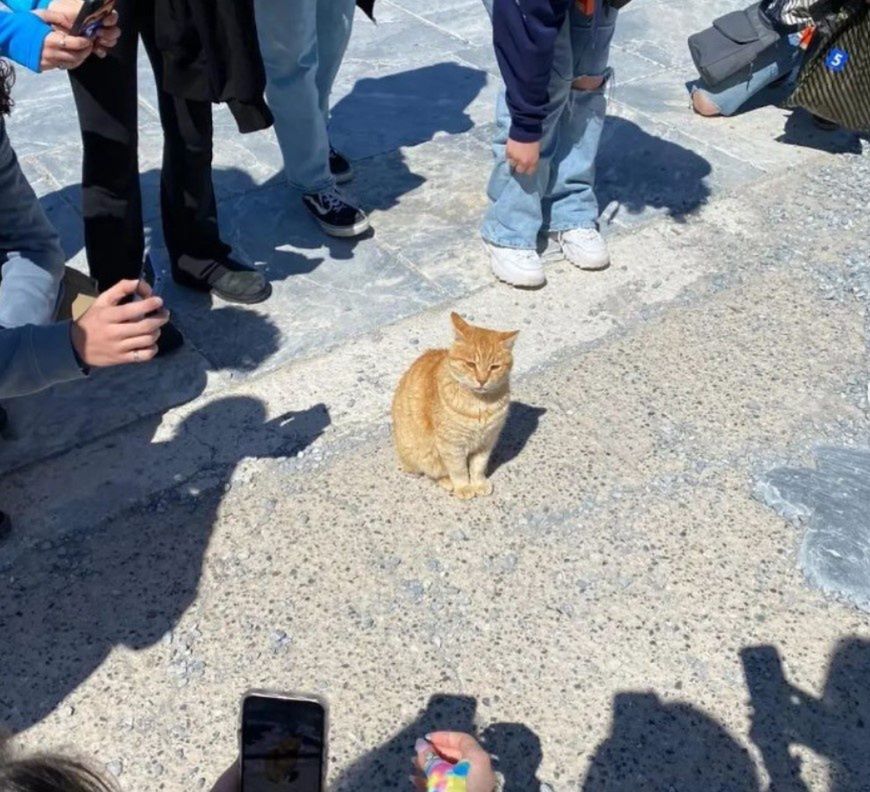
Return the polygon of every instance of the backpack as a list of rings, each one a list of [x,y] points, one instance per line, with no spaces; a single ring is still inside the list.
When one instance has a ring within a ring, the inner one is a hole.
[[[840,14],[829,24],[821,25],[816,34],[820,40],[812,46],[799,75],[794,93],[786,102],[787,107],[802,107],[816,115],[859,133],[870,132],[870,7],[862,0],[848,0]]]

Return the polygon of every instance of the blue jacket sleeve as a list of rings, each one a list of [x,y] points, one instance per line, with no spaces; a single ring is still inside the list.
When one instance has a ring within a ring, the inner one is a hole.
[[[532,142],[540,139],[549,96],[548,90],[554,59],[555,42],[566,17],[571,0],[494,0],[493,13],[493,39],[496,56],[507,91],[507,101],[512,121],[510,138],[522,142]]]
[[[31,11],[40,8],[47,8],[52,0],[0,0],[1,3],[16,12],[23,11]]]
[[[30,325],[9,329],[0,328],[0,397],[4,398],[21,396],[33,393],[57,384],[86,376],[78,361],[71,343],[69,321],[42,326]]]
[[[52,29],[30,11],[23,11],[11,13],[0,11],[0,56],[9,57],[14,61],[36,72],[40,71],[43,42]]]

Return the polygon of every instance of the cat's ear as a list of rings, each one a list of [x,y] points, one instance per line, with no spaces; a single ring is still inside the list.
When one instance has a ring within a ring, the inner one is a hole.
[[[472,327],[456,312],[451,312],[451,321],[458,337],[465,338]]]
[[[503,345],[507,349],[513,349],[513,347],[520,331],[512,331],[500,332],[499,335]]]

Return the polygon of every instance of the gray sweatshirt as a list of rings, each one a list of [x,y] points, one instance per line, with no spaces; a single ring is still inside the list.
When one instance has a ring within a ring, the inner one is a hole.
[[[73,348],[70,335],[70,322],[61,322],[43,326],[29,325],[10,329],[0,328],[0,398],[22,396],[42,390],[55,384],[83,378],[86,374],[79,362]]]

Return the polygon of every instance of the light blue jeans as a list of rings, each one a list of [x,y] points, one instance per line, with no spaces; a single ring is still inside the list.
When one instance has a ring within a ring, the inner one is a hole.
[[[582,76],[611,76],[608,68],[610,44],[614,34],[618,11],[600,1],[594,18],[583,15],[576,3],[571,2],[568,17],[556,40],[553,67],[549,89],[549,101],[541,141],[541,155],[537,171],[532,175],[514,173],[506,162],[505,153],[511,121],[503,87],[497,101],[495,134],[493,144],[495,164],[487,189],[491,203],[482,226],[482,237],[495,245],[521,249],[535,249],[540,232],[595,227],[599,211],[594,189],[596,157],[606,114],[606,82],[596,91],[572,89],[572,79]],[[492,0],[483,0],[491,15]]]
[[[791,34],[783,38],[760,55],[747,77],[729,80],[712,88],[707,86],[702,82],[695,83],[693,89],[705,94],[724,116],[730,116],[737,112],[748,100],[777,80],[790,74],[802,60],[803,52],[798,45],[800,38],[799,34]]]
[[[254,0],[259,41],[267,75],[267,98],[275,119],[275,129],[283,156],[286,176],[291,186],[306,193],[318,192],[329,188],[335,183],[330,171],[328,127],[330,93],[350,37],[355,5],[354,0]]]
[[[7,135],[4,122],[0,118],[0,328],[14,328],[29,324],[44,325],[53,321],[64,271],[65,255],[60,245],[57,233],[47,218],[20,167]]]

